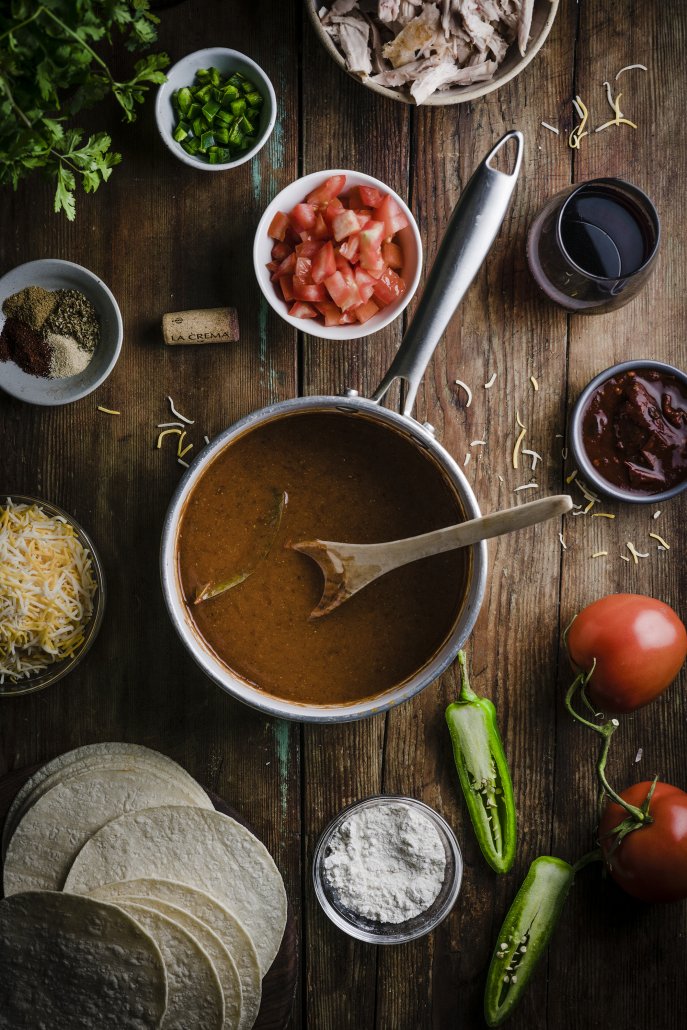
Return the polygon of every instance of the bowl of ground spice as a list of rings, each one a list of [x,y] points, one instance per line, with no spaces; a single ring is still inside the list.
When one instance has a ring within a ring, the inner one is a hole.
[[[26,263],[13,269],[0,279],[0,387],[12,396],[29,403],[44,405],[61,405],[75,401],[91,393],[109,376],[120,354],[123,336],[122,318],[115,298],[99,277],[82,266],[65,260],[45,259]]]

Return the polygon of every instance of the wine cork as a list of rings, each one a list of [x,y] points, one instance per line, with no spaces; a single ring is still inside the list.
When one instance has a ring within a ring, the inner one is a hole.
[[[194,345],[210,343],[230,343],[239,341],[239,327],[236,309],[228,307],[209,309],[199,309],[177,312],[165,313],[162,318],[162,328],[164,343],[171,346],[182,345]]]

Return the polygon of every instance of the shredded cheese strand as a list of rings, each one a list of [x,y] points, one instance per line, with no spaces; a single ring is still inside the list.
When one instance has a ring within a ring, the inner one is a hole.
[[[171,434],[180,434],[182,430],[175,428],[169,428],[161,431],[157,439],[156,448],[161,450],[162,442],[163,438]]]
[[[658,542],[665,550],[669,550],[670,548],[669,544],[659,535],[655,533],[650,532],[648,537],[650,537],[658,541]]]
[[[541,121],[541,125],[550,131],[559,136],[559,129],[545,121]]]
[[[97,405],[97,410],[104,413],[112,415],[121,415],[121,411],[110,409],[101,405]]]
[[[472,402],[473,396],[472,392],[470,388],[467,384],[457,378],[455,381],[455,385],[462,387],[465,392],[467,396],[466,407],[470,406]]]
[[[186,424],[191,425],[195,424],[193,420],[183,415],[176,409],[173,401],[171,397],[167,394],[167,399],[170,405],[171,413],[177,418]]]
[[[636,69],[640,69],[647,73],[648,68],[642,64],[636,63],[625,66],[619,70],[615,76],[615,80],[617,81],[621,74],[629,70]]]
[[[497,376],[497,372],[493,372],[489,380],[484,384],[484,388],[487,389],[491,388],[494,384],[496,380]]]

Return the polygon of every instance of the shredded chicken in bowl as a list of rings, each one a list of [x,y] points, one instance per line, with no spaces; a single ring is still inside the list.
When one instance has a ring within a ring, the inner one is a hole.
[[[516,41],[521,54],[525,55],[531,27],[534,0],[346,0],[331,0],[318,10],[321,25],[342,53],[349,71],[373,83],[392,88],[408,89],[416,104],[421,104],[437,90],[492,80],[511,43]]]

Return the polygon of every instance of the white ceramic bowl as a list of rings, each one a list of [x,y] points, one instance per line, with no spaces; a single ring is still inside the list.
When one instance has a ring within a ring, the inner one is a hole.
[[[25,374],[13,361],[0,362],[0,388],[20,400],[38,405],[55,406],[73,402],[90,394],[105,381],[112,371],[120,355],[123,338],[123,324],[118,304],[108,287],[91,271],[75,263],[57,259],[43,259],[26,263],[13,269],[0,279],[0,330],[4,324],[6,316],[1,311],[2,304],[10,296],[31,285],[40,286],[48,290],[75,289],[83,293],[94,306],[100,323],[101,337],[90,362],[84,371],[74,376],[52,379]]]
[[[246,55],[232,49],[220,47],[210,47],[187,55],[176,63],[167,73],[167,80],[158,89],[155,110],[158,131],[164,143],[175,157],[187,165],[204,171],[215,172],[237,167],[253,158],[266,143],[274,128],[277,110],[276,96],[271,81],[261,67]],[[259,125],[259,130],[254,146],[232,161],[218,164],[211,164],[204,158],[188,154],[173,137],[177,116],[172,103],[172,97],[175,90],[193,85],[198,69],[216,67],[224,76],[239,72],[254,83],[263,97],[263,103]]]
[[[431,95],[422,106],[443,106],[472,101],[498,89],[523,71],[539,51],[550,32],[558,10],[559,0],[534,0],[533,14],[528,45],[524,57],[520,53],[516,42],[512,44],[492,81],[440,90]],[[317,13],[322,6],[321,0],[307,0],[306,7],[313,27],[322,44],[337,64],[359,83],[378,94],[394,100],[414,105],[414,99],[406,89],[381,86],[348,71],[343,55],[331,38],[323,29]]]
[[[401,197],[380,180],[366,174],[344,169],[330,169],[312,173],[293,182],[278,194],[267,207],[258,225],[253,250],[255,273],[262,292],[270,305],[287,323],[315,337],[334,340],[346,340],[368,336],[384,327],[397,318],[410,302],[419,284],[422,267],[422,244],[417,224],[412,213]],[[267,231],[274,215],[279,211],[287,213],[298,203],[304,201],[307,195],[329,177],[341,174],[346,176],[345,190],[362,185],[371,186],[391,195],[403,211],[410,224],[397,234],[405,257],[402,273],[407,289],[401,298],[382,309],[366,322],[327,327],[314,319],[295,318],[288,313],[290,304],[282,299],[267,267],[274,242],[268,235]]]

